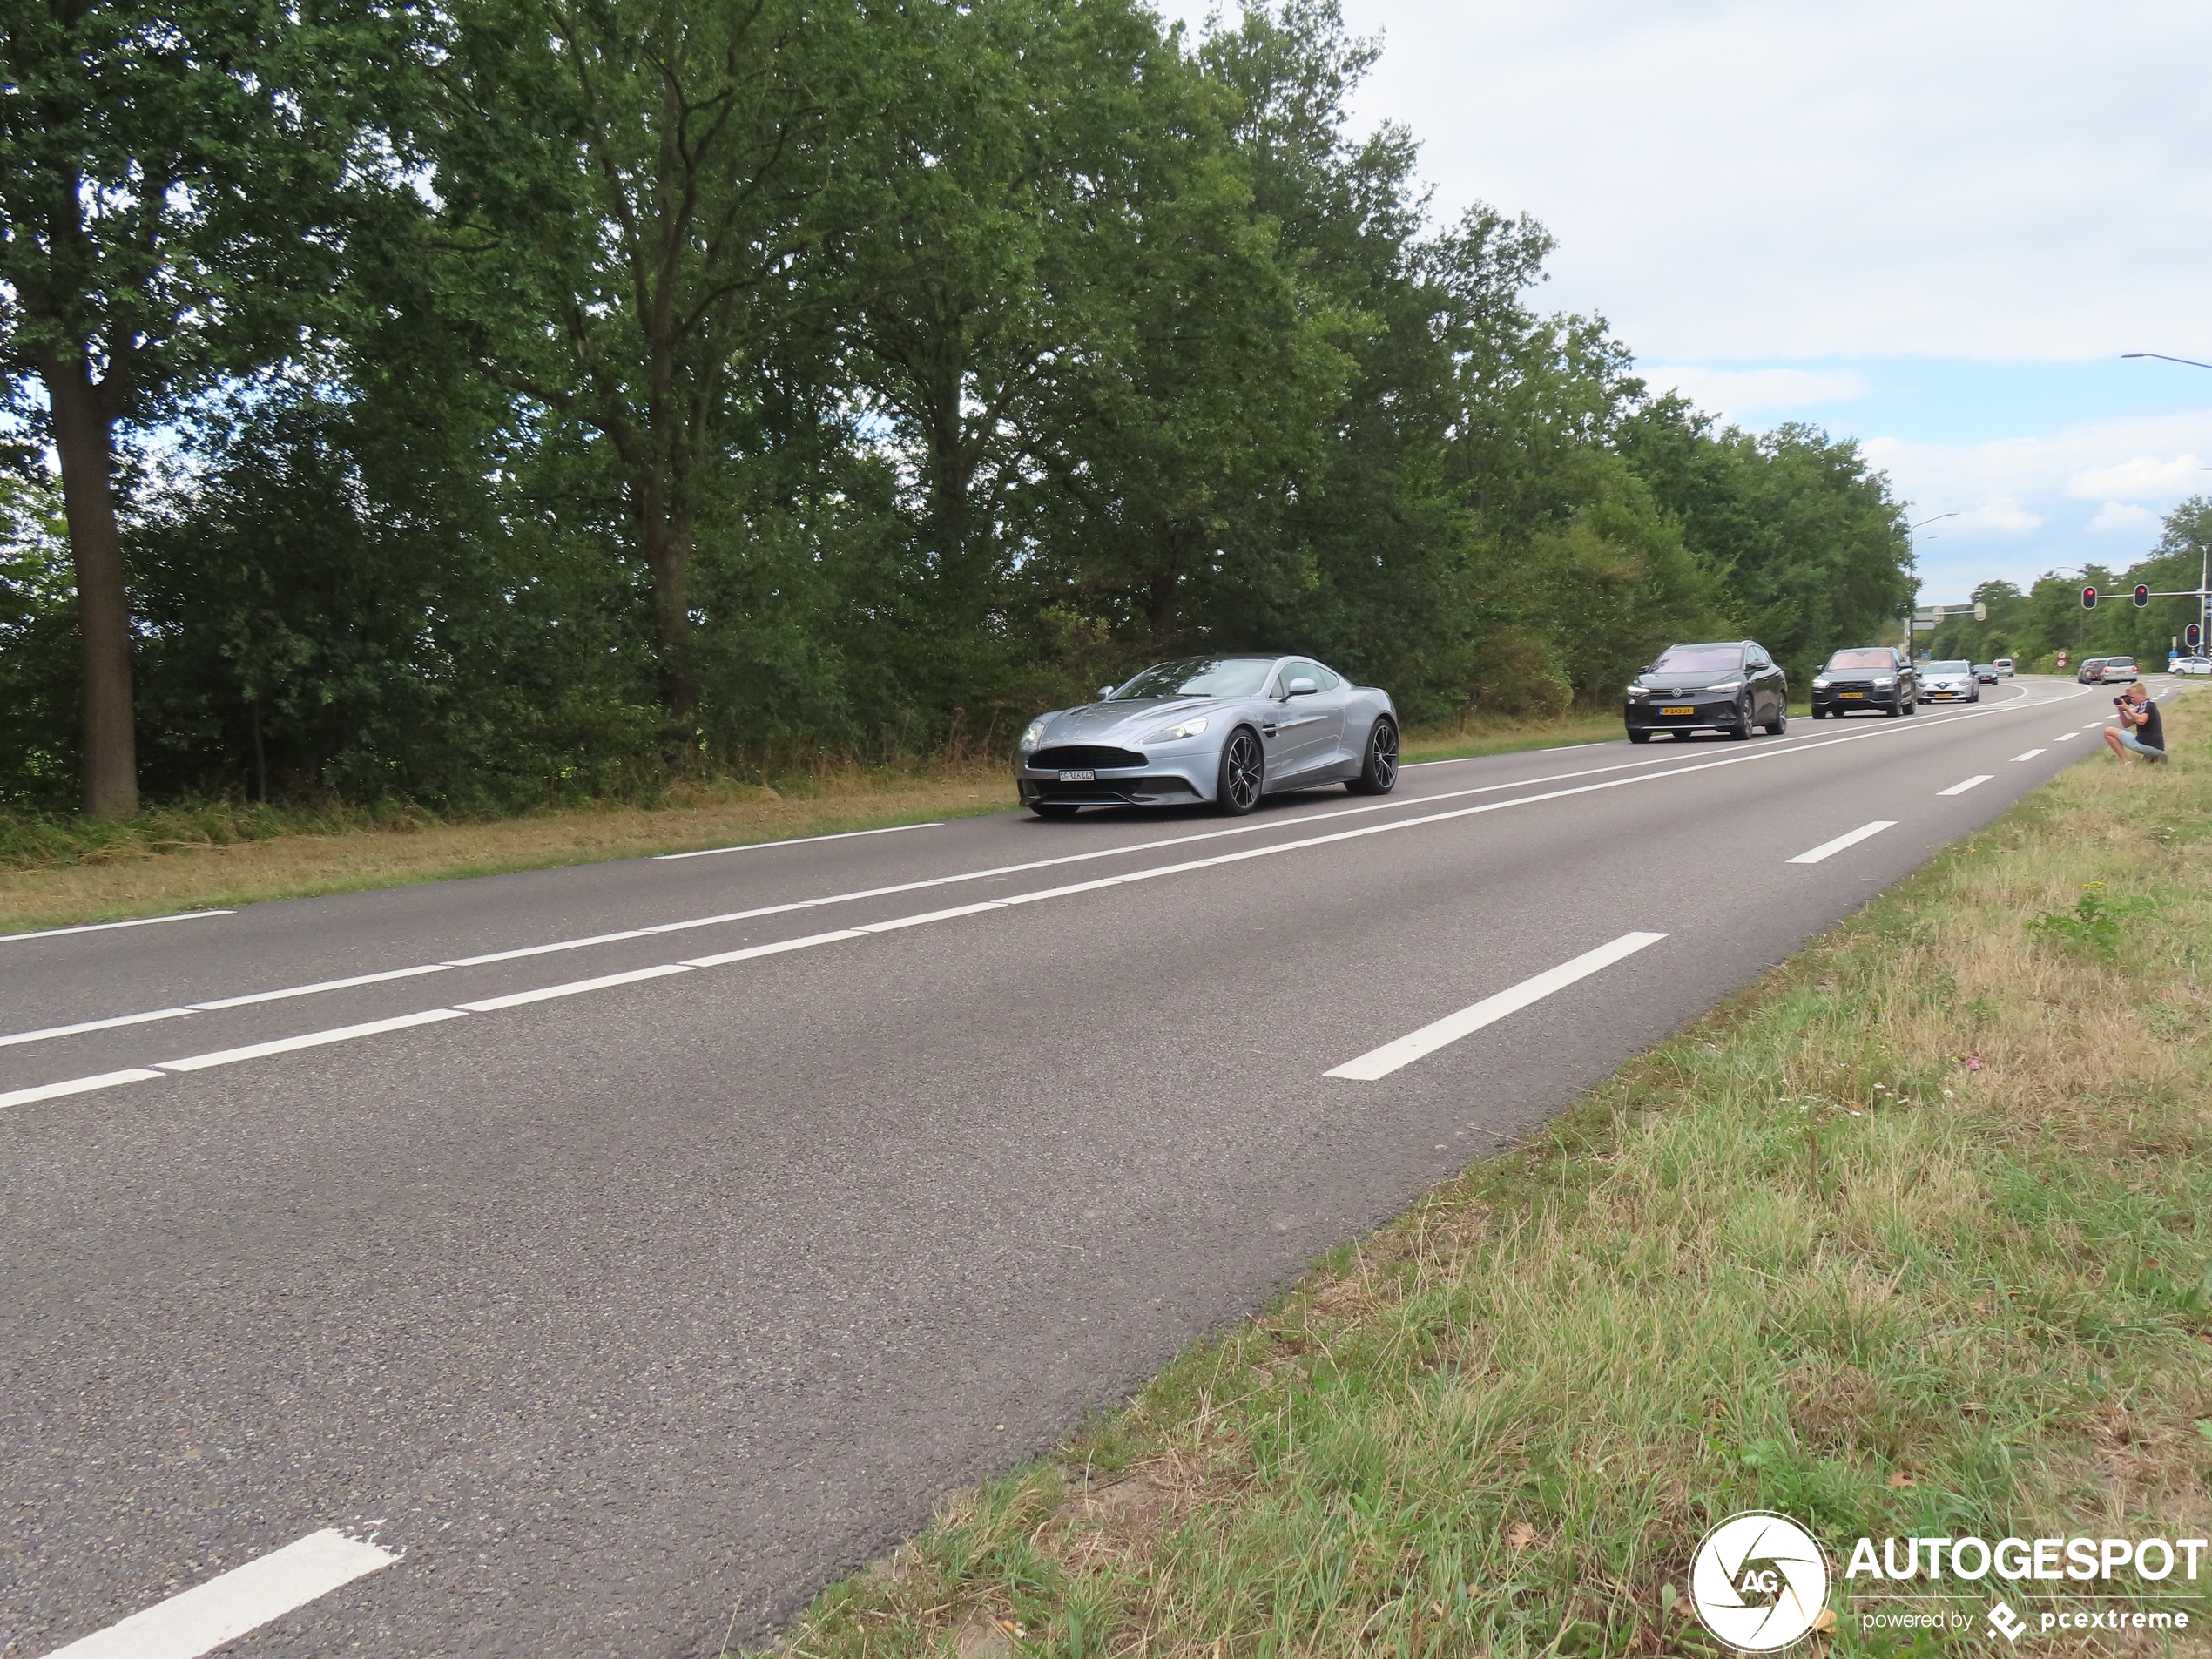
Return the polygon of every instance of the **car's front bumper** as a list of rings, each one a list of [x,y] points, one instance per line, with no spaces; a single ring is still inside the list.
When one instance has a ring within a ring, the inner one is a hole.
[[[1973,700],[1977,693],[1972,688],[1932,687],[1921,691],[1920,700],[1927,702]]]
[[[1624,705],[1624,719],[1628,730],[1733,730],[1743,723],[1742,694],[1730,693],[1716,697],[1708,694],[1692,693],[1672,698],[1653,698],[1627,700]]]
[[[1816,714],[1844,713],[1871,709],[1892,710],[1901,706],[1902,691],[1898,688],[1872,689],[1854,687],[1814,688],[1811,694],[1811,708]]]
[[[1185,805],[1212,800],[1219,762],[1215,759],[1148,757],[1146,765],[1137,768],[1035,768],[1023,762],[1017,767],[1017,793],[1022,805]]]

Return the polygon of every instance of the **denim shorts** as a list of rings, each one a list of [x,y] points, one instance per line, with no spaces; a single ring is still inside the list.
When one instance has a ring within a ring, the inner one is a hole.
[[[2134,731],[2122,729],[2115,733],[2121,746],[2128,751],[2153,760],[2164,760],[2167,757],[2163,750],[2152,747],[2141,742]]]

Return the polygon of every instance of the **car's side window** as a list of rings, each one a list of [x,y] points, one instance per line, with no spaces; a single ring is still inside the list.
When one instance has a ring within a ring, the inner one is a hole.
[[[1299,678],[1311,679],[1318,688],[1322,685],[1321,672],[1314,664],[1298,658],[1285,664],[1279,671],[1277,689],[1273,694],[1278,698],[1287,696],[1291,682]]]
[[[1340,677],[1325,666],[1316,664],[1307,664],[1318,690],[1325,692],[1335,690],[1342,682]]]

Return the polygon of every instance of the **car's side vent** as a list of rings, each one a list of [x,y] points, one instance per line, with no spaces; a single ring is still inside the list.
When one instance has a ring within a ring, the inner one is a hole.
[[[1143,766],[1147,763],[1142,754],[1116,747],[1096,745],[1062,745],[1035,751],[1028,762],[1031,768],[1040,770],[1131,768]]]

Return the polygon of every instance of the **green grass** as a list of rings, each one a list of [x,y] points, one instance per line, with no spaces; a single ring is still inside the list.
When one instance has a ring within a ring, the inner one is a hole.
[[[983,1652],[1235,1659],[1301,1656],[1627,1655],[1720,1652],[1677,1600],[1697,1538],[1718,1518],[1750,1507],[1792,1513],[1845,1548],[1854,1536],[2212,1533],[2212,749],[2202,715],[2174,707],[2172,764],[2123,769],[2093,756],[1692,1028],[1635,1061],[1524,1143],[1430,1193],[1401,1220],[1321,1263],[1271,1310],[1184,1354],[1124,1410],[1085,1426],[1051,1458],[947,1501],[933,1526],[882,1564],[820,1596],[775,1651],[836,1659]],[[1856,1622],[1882,1602],[1862,1584],[1817,1651],[1895,1656],[1952,1650]],[[2021,1652],[2151,1653],[2168,1635],[2076,1632],[2023,1641]],[[2006,1586],[2028,1616],[2076,1586]],[[2212,1621],[2212,1598],[2179,1585],[2195,1624]],[[1988,1589],[1954,1603],[1979,1625]]]

